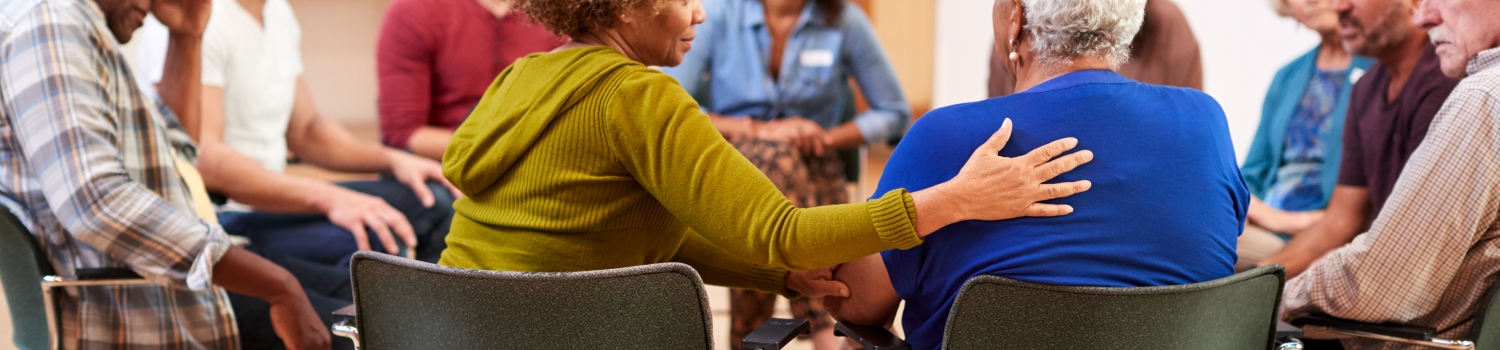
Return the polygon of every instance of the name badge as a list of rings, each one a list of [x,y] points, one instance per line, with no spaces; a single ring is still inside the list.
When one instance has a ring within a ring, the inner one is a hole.
[[[1356,83],[1365,75],[1366,71],[1364,69],[1356,68],[1351,71],[1349,78],[1350,78],[1350,83],[1352,84]]]
[[[800,57],[800,61],[803,66],[810,67],[828,67],[833,65],[834,61],[834,57],[833,52],[826,50],[806,50],[801,53]]]

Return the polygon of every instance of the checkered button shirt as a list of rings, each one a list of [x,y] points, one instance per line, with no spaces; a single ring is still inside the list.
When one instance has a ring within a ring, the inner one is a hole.
[[[1435,118],[1429,132],[1400,175],[1393,194],[1368,231],[1349,244],[1333,252],[1287,284],[1283,306],[1288,319],[1317,312],[1364,322],[1395,322],[1436,328],[1444,339],[1466,339],[1482,299],[1500,270],[1500,187],[1500,153],[1500,47],[1482,52],[1467,65],[1468,77],[1460,82]],[[1344,341],[1345,347],[1363,349],[1421,349],[1414,346],[1360,339]]]
[[[66,348],[99,349],[235,349],[239,346],[235,321],[224,293],[210,283],[212,267],[230,246],[223,230],[196,217],[187,186],[177,172],[174,155],[192,161],[196,151],[169,112],[141,94],[97,6],[90,0],[2,0],[0,8],[0,138],[0,201],[36,235],[57,274],[70,275],[79,268],[127,267],[159,285],[150,286],[69,288],[59,304]]]

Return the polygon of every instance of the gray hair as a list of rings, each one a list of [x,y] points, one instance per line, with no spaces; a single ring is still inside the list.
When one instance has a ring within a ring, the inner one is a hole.
[[[1103,58],[1113,62],[1117,66],[1127,61],[1130,56],[1130,44],[1142,25],[1146,0],[1019,0],[1025,8],[1027,24],[1024,29],[1033,37],[1032,51],[1041,63],[1071,63],[1073,58],[1086,57]]]

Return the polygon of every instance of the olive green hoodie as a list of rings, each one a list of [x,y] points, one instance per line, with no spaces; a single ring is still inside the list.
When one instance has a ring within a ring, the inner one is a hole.
[[[644,66],[607,47],[589,47],[528,56],[515,62],[497,78],[466,122],[457,129],[443,159],[444,175],[467,196],[455,203],[456,214],[440,264],[466,268],[518,271],[584,271],[672,261],[693,265],[708,283],[787,293],[782,284],[787,269],[800,270],[833,265],[888,249],[906,249],[921,243],[913,228],[914,210],[909,193],[895,190],[872,202],[807,209],[796,208],[756,168],[721,137],[691,97],[669,76]]]

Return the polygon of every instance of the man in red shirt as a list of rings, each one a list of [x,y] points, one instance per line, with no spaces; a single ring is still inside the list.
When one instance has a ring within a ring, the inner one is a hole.
[[[567,39],[552,34],[519,13],[513,13],[511,0],[396,0],[391,4],[382,27],[377,50],[377,57],[380,88],[379,109],[382,141],[391,147],[407,149],[421,156],[440,160],[454,129],[464,121],[496,76],[517,59],[532,53],[549,51],[565,43]]]

